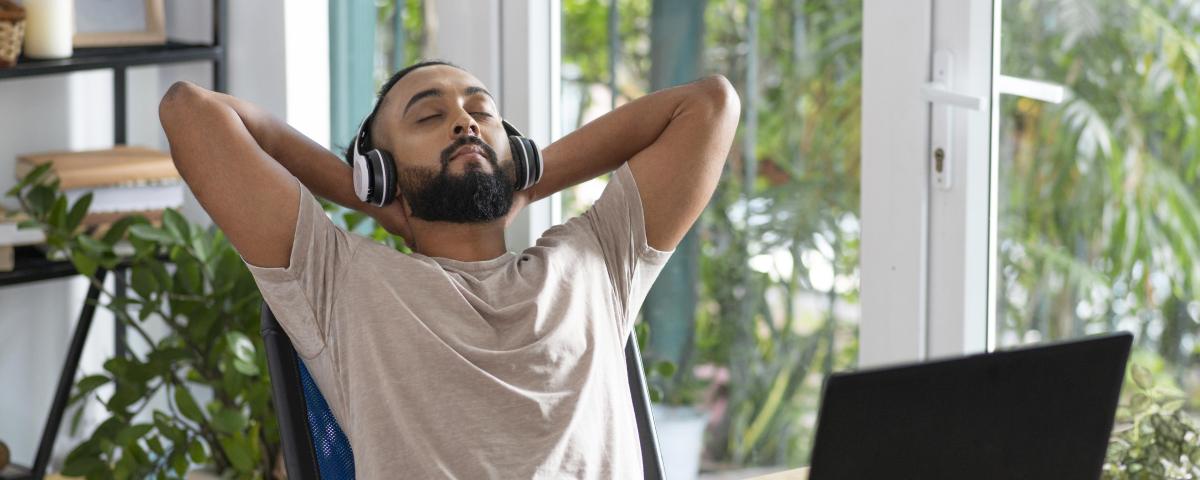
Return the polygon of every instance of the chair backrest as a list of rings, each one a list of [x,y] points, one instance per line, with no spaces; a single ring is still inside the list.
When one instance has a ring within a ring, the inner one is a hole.
[[[260,332],[264,341],[280,433],[284,459],[289,479],[296,480],[354,480],[354,464],[351,446],[287,336],[264,300],[261,306],[262,311]],[[642,451],[644,480],[664,480],[665,474],[652,416],[649,397],[642,364],[635,334],[631,331],[625,350],[627,372]]]

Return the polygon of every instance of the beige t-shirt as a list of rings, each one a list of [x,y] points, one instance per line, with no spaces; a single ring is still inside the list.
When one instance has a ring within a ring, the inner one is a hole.
[[[248,264],[263,294],[319,387],[353,447],[357,478],[642,479],[641,454],[622,349],[645,295],[671,253],[648,247],[639,192],[627,165],[622,165],[590,211],[546,231],[533,247],[486,261],[467,262],[402,253],[332,224],[308,189],[301,185],[300,210],[288,268],[262,268]]]

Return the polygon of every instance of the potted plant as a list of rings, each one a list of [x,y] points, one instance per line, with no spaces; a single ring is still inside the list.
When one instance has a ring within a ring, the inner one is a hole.
[[[1193,417],[1182,409],[1184,393],[1175,387],[1155,384],[1154,376],[1149,369],[1134,363],[1130,372],[1137,390],[1117,409],[1114,433],[1110,440],[1102,475],[1102,480],[1183,479],[1200,477],[1200,432]]]
[[[223,478],[283,478],[279,438],[261,337],[258,333],[261,297],[250,273],[227,239],[214,227],[202,229],[190,224],[175,210],[165,210],[161,229],[139,214],[118,220],[99,238],[77,231],[92,199],[89,193],[70,206],[49,175],[49,163],[34,170],[8,192],[30,217],[20,228],[43,228],[51,251],[65,256],[103,292],[97,304],[107,309],[135,335],[149,345],[148,351],[107,360],[104,373],[85,377],[76,382],[69,405],[99,400],[110,415],[66,457],[63,474],[93,479],[182,478],[193,464],[207,465]],[[106,291],[94,276],[98,268],[112,269],[123,260],[129,260],[130,286],[137,295],[121,299]],[[164,338],[151,338],[145,327],[148,322],[162,322],[170,331]],[[161,392],[168,399],[166,409],[151,409],[151,398]],[[114,392],[108,399],[98,399],[97,388],[114,384]],[[213,400],[200,403],[193,391],[211,390]],[[77,430],[83,409],[77,409],[70,424],[72,435]],[[132,255],[117,254],[118,246],[131,247]],[[169,263],[158,260],[168,254]]]

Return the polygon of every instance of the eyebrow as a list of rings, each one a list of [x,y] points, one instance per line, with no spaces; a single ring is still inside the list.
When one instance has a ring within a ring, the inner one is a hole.
[[[420,92],[414,95],[407,104],[402,115],[406,115],[411,107],[419,101],[429,97],[443,97],[444,95],[441,89],[436,88],[432,88]],[[494,103],[495,100],[487,90],[481,87],[475,86],[470,86],[463,90],[463,96],[469,96],[481,93],[487,95]]]

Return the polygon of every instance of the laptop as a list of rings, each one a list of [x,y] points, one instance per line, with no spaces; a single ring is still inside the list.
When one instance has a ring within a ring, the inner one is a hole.
[[[830,375],[826,384],[812,451],[810,480],[878,479],[901,480],[1024,479],[1099,480],[1133,338],[1128,332],[1063,343],[912,365]]]

